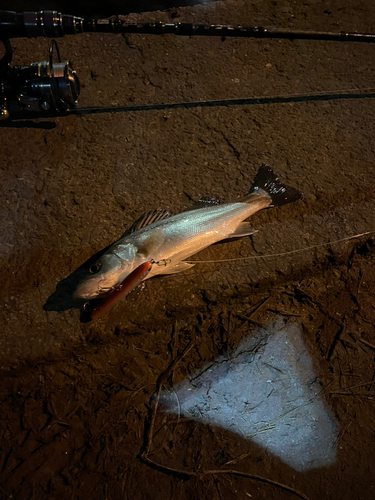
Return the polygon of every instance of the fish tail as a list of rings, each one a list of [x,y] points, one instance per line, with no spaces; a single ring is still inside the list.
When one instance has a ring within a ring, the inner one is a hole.
[[[301,193],[296,189],[292,187],[284,185],[279,179],[270,166],[266,164],[262,164],[259,169],[248,194],[242,201],[250,201],[254,194],[262,195],[263,194],[268,195],[271,199],[270,207],[280,206],[289,203],[293,202],[301,198]]]

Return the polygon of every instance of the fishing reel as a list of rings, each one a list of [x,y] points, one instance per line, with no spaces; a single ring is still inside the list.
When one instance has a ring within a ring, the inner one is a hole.
[[[57,42],[53,39],[50,44],[49,51],[49,57],[47,61],[35,62],[27,66],[10,66],[13,54],[9,39],[4,41],[5,54],[0,61],[0,120],[5,120],[14,115],[30,112],[40,112],[45,115],[49,112],[64,112],[75,107],[80,91],[80,85],[78,77],[68,61],[62,63]],[[57,55],[57,62],[53,61]]]

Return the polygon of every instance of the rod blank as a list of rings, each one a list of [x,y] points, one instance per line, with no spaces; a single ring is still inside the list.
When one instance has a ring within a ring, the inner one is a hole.
[[[124,20],[119,18],[99,19],[84,19],[79,17],[63,14],[56,11],[46,11],[17,13],[12,11],[0,11],[0,40],[19,37],[59,37],[87,32],[108,33],[131,33],[160,35],[169,34],[180,36],[209,36],[251,38],[266,39],[293,39],[320,40],[356,42],[364,42],[368,43],[375,42],[375,34],[350,32],[343,31],[337,32],[276,28],[254,27],[207,24],[149,22],[143,23],[128,23]]]

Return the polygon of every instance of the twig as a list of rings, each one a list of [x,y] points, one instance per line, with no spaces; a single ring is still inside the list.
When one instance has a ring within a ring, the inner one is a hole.
[[[2,491],[6,497],[7,498],[12,498],[12,496],[7,494],[5,490],[0,486],[0,491]]]
[[[247,309],[246,310],[245,312],[247,313],[246,317],[248,318],[252,318],[253,316],[257,312],[270,300],[271,296],[267,296],[269,297],[264,298],[254,306],[253,306]],[[247,310],[252,309],[250,313],[247,312],[249,311]]]
[[[141,352],[152,355],[155,355],[155,352],[145,350],[137,347],[133,344],[132,348],[133,346],[133,350],[134,349]]]
[[[181,406],[180,401],[178,395],[175,390],[171,386],[171,390],[174,394],[176,398],[178,407],[178,417],[176,425],[172,434],[172,438],[176,430],[181,417]]]
[[[292,493],[301,498],[305,500],[309,500],[307,496],[303,493],[289,486],[279,482],[260,476],[254,474],[250,474],[235,470],[210,470],[201,472],[199,476],[213,475],[220,474],[229,474],[247,478],[266,483],[283,489]]]
[[[250,323],[255,325],[261,328],[264,328],[264,325],[260,322],[254,320],[247,316],[242,314],[238,314],[238,317],[247,321]]]
[[[367,382],[363,382],[355,385],[354,386],[346,387],[336,391],[331,391],[330,394],[340,393],[344,391],[345,392],[353,391],[351,390],[353,389],[370,385],[373,385],[375,382],[374,380],[371,380]]]
[[[147,464],[153,468],[161,472],[167,473],[171,473],[175,474],[184,478],[198,477],[197,473],[196,473],[192,471],[175,468],[169,467],[159,463],[155,462],[148,457],[144,452],[141,456],[142,461]]]
[[[180,476],[189,478],[196,477],[202,480],[206,475],[223,475],[227,474],[247,478],[277,487],[285,490],[305,500],[309,500],[309,498],[303,493],[285,484],[257,475],[230,469],[216,470],[205,470],[197,472],[169,467],[155,462],[147,457],[142,456],[143,460],[154,468],[158,470],[176,474]]]
[[[375,350],[375,345],[368,342],[362,339],[359,339],[358,337],[359,342],[360,342],[369,347]]]
[[[336,440],[336,446],[338,446],[339,441],[340,441],[345,433],[353,422],[350,418],[349,420],[339,433]]]
[[[159,377],[156,385],[159,387],[167,380],[169,376],[175,368],[177,365],[183,358],[191,349],[193,346],[193,344],[191,340],[179,356],[169,364],[169,365],[163,374]]]
[[[150,384],[146,384],[142,386],[136,390],[131,393],[128,398],[126,402],[129,403],[132,398],[138,393],[142,390],[151,385],[155,386],[155,384],[151,383]]]
[[[178,357],[170,363],[165,372],[161,374],[157,381],[156,386],[157,395],[154,401],[151,417],[151,420],[148,429],[146,430],[144,444],[144,450],[141,454],[141,458],[145,459],[150,450],[152,444],[154,433],[154,429],[160,396],[163,384],[167,379],[177,365],[182,359],[190,350],[193,345],[191,340]]]
[[[340,325],[340,326],[334,337],[334,338],[330,347],[327,356],[327,361],[330,361],[336,346],[342,335],[346,330],[346,321],[344,316],[343,321],[343,325]]]
[[[330,393],[334,396],[342,395],[343,396],[347,395],[348,396],[355,396],[370,397],[374,397],[375,395],[375,391],[359,392],[355,393],[350,391],[344,392],[346,391],[341,391],[343,392],[338,392]]]
[[[276,309],[268,308],[267,311],[282,315],[282,316],[291,317],[300,317],[303,315],[294,313],[288,311],[284,311]]]
[[[151,422],[148,430],[147,437],[147,443],[145,449],[145,450],[142,455],[142,458],[150,452],[150,446],[151,448],[154,433],[154,429],[157,412],[158,405],[162,388],[162,387],[161,383],[158,388],[158,391],[152,414]]]

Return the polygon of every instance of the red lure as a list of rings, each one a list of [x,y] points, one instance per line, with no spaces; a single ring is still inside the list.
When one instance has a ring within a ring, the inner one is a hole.
[[[140,284],[151,270],[152,266],[152,262],[145,262],[138,267],[127,276],[120,284],[103,296],[99,304],[90,311],[90,306],[84,311],[88,313],[90,320],[96,319],[113,306],[116,301],[128,294]]]

